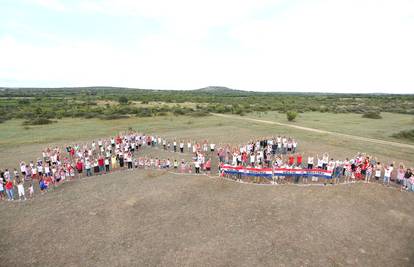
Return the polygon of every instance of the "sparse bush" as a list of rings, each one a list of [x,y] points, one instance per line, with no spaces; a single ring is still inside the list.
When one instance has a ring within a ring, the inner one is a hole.
[[[292,121],[295,120],[296,116],[297,118],[298,113],[295,111],[288,111],[286,114],[288,121]]]
[[[141,108],[137,110],[136,116],[139,117],[151,117],[153,114],[151,109],[145,108]]]
[[[23,122],[23,125],[43,125],[50,124],[56,122],[46,118],[36,118],[32,120],[27,120]]]
[[[119,103],[125,105],[123,104],[128,104],[128,98],[126,96],[122,96],[120,97],[119,97],[118,101]]]
[[[391,137],[397,138],[400,139],[405,139],[409,140],[414,141],[414,129],[410,130],[401,131],[397,133],[392,135]]]
[[[366,112],[368,113],[364,113],[362,116],[363,118],[376,119],[381,119],[382,117],[379,112]]]
[[[96,118],[100,116],[100,115],[99,113],[91,112],[85,112],[84,114],[83,112],[83,117],[87,119]]]
[[[189,115],[193,117],[200,117],[208,116],[212,115],[208,112],[204,110],[199,110],[197,111],[191,112]]]
[[[116,114],[111,114],[109,115],[102,115],[101,114],[100,119],[105,120],[109,120],[122,119],[129,118],[129,116],[128,115]]]

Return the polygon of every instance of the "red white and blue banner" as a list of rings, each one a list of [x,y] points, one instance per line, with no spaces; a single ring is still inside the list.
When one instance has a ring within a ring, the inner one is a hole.
[[[325,170],[321,169],[305,169],[283,168],[255,168],[239,166],[234,166],[222,164],[221,169],[222,174],[236,175],[247,176],[258,176],[262,177],[271,178],[274,176],[294,176],[311,177],[332,178],[332,171]]]

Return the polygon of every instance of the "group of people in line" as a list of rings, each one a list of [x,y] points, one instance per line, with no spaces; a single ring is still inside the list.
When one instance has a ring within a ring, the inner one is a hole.
[[[6,198],[10,201],[15,199],[14,192],[16,187],[18,192],[18,200],[26,200],[25,187],[28,187],[29,196],[33,197],[35,181],[37,181],[41,192],[45,192],[67,180],[77,177],[85,177],[104,174],[118,170],[127,169],[173,169],[177,172],[184,173],[199,173],[203,172],[210,173],[211,169],[211,157],[215,149],[215,144],[207,141],[197,142],[189,140],[185,143],[183,141],[169,140],[156,136],[142,134],[134,131],[129,131],[107,139],[101,139],[84,144],[65,145],[63,151],[58,147],[43,149],[41,158],[36,161],[20,162],[19,169],[15,168],[11,171],[8,169],[0,170],[1,177],[0,186],[0,199]],[[162,149],[179,153],[189,153],[193,156],[191,160],[162,158],[146,156],[135,152],[146,147]]]
[[[345,184],[361,180],[368,183],[374,180],[381,181],[388,186],[392,180],[401,186],[401,190],[414,191],[414,175],[411,169],[405,167],[402,163],[394,170],[394,163],[384,165],[375,158],[363,153],[359,153],[350,159],[340,160],[335,160],[326,153],[319,155],[309,154],[305,163],[304,154],[297,151],[298,143],[294,138],[285,136],[265,137],[253,140],[244,145],[234,146],[228,144],[219,146],[206,140],[199,142],[188,140],[171,140],[158,136],[142,134],[135,131],[129,131],[107,139],[99,139],[90,143],[69,145],[65,145],[63,151],[58,147],[43,149],[41,158],[35,161],[25,162],[20,162],[19,168],[0,170],[1,177],[0,186],[0,200],[5,199],[11,201],[15,199],[15,189],[17,189],[17,200],[26,200],[26,188],[31,199],[37,183],[39,189],[43,193],[67,180],[71,180],[77,177],[86,177],[103,174],[124,169],[173,169],[177,172],[184,173],[211,173],[212,159],[217,158],[219,169],[221,164],[258,168],[315,169],[321,169],[331,171],[330,183],[339,183],[341,178]],[[178,154],[191,154],[191,160],[150,157],[136,152],[145,148],[157,148],[161,150],[174,152]],[[274,176],[274,182],[289,183],[289,177],[281,176]],[[294,183],[299,183],[301,176],[292,177]],[[303,176],[303,183],[308,183],[308,176]],[[311,177],[311,182],[318,182],[318,177]]]
[[[246,144],[233,147],[229,145],[218,149],[219,162],[223,164],[228,164],[234,166],[241,166],[253,168],[268,168],[299,169],[318,169],[330,171],[333,174],[324,183],[339,183],[342,178],[344,183],[352,183],[358,181],[364,181],[367,183],[374,181],[381,182],[386,185],[390,185],[391,182],[398,184],[402,190],[414,191],[414,174],[412,168],[408,168],[401,162],[396,169],[395,163],[382,163],[376,158],[364,153],[358,153],[353,157],[342,160],[330,158],[328,152],[321,155],[309,153],[305,159],[305,153],[298,153],[297,148],[298,143],[291,137],[279,137],[262,138],[257,140],[251,141]],[[309,178],[313,182],[319,182],[317,177],[309,177],[304,175],[303,177],[297,176],[292,177],[293,183],[298,183],[302,177],[304,183],[308,183]],[[275,175],[276,182],[288,182],[289,177]]]

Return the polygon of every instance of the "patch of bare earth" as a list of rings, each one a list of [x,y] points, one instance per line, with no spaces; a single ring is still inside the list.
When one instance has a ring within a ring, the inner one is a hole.
[[[401,192],[375,184],[359,184],[322,187],[266,186],[241,184],[202,176],[181,176],[155,171],[125,171],[65,184],[52,192],[23,203],[1,203],[0,236],[0,261],[2,266],[141,266],[145,265],[172,266],[345,266],[413,266],[414,237],[413,194]]]

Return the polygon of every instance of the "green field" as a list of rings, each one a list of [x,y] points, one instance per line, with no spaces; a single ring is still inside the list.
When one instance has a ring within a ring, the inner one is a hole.
[[[364,137],[414,144],[414,140],[403,140],[391,137],[391,135],[401,131],[414,129],[414,116],[407,114],[385,113],[381,113],[382,119],[373,119],[363,118],[360,114],[348,113],[336,114],[332,113],[310,112],[300,113],[294,122],[288,122],[285,114],[274,112],[269,112],[265,113],[253,113],[248,115],[247,117],[257,118],[285,123],[289,123],[312,128],[353,135]]]
[[[179,139],[191,139],[201,141],[207,139],[219,144],[227,143],[236,144],[242,144],[254,138],[265,136],[286,135],[295,137],[299,142],[299,150],[304,153],[317,154],[328,152],[334,157],[344,158],[353,156],[358,152],[365,152],[375,156],[379,160],[398,163],[403,162],[409,165],[414,166],[414,153],[412,149],[393,147],[388,145],[376,144],[320,133],[310,132],[289,127],[252,122],[243,120],[244,117],[235,117],[241,119],[231,119],[212,116],[196,118],[185,116],[166,116],[162,117],[137,118],[133,117],[127,119],[111,120],[89,119],[62,119],[55,123],[48,125],[24,127],[21,120],[10,120],[0,124],[0,152],[1,168],[17,166],[19,160],[32,160],[41,155],[41,150],[47,146],[59,145],[87,142],[95,139],[112,136],[120,131],[124,131],[130,128],[144,132]],[[306,126],[362,136],[387,140],[394,140],[388,135],[401,129],[408,129],[412,120],[412,116],[399,114],[384,114],[384,119],[379,120],[363,119],[359,115],[349,114],[303,113],[293,124]],[[264,119],[286,122],[286,118],[281,114],[268,113],[259,118]],[[353,119],[356,123],[350,123]]]

